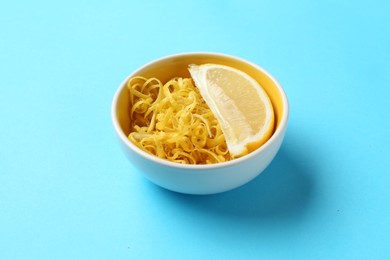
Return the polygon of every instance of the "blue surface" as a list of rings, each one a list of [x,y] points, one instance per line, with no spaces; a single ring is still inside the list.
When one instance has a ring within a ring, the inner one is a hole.
[[[385,1],[259,1],[241,1],[113,1],[106,5],[85,1],[69,1],[65,3],[4,1],[0,5],[0,259],[390,259],[390,163],[390,121],[388,113],[390,109],[390,5]],[[189,196],[166,191],[148,182],[127,161],[119,148],[110,119],[111,100],[120,82],[134,69],[156,58],[185,51],[214,51],[239,56],[252,61],[267,69],[279,80],[286,91],[291,105],[291,115],[285,141],[279,154],[267,170],[252,182],[234,191],[212,196]]]

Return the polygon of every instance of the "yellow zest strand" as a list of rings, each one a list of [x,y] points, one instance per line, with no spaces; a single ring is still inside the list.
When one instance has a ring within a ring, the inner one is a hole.
[[[135,145],[146,152],[161,158],[174,162],[188,164],[208,164],[228,161],[232,159],[227,148],[226,142],[217,120],[205,102],[190,78],[174,78],[163,84],[156,78],[146,78],[138,76],[130,79],[127,83],[129,91],[131,131],[128,137]]]

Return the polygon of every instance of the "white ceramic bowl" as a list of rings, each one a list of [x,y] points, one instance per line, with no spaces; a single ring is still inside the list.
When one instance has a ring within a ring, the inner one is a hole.
[[[122,83],[115,94],[112,104],[112,121],[121,146],[125,154],[133,165],[146,177],[155,184],[173,191],[191,194],[209,194],[222,192],[236,188],[248,182],[257,176],[266,168],[276,155],[282,143],[285,133],[288,120],[289,110],[287,98],[281,86],[267,71],[255,64],[240,58],[218,53],[182,53],[158,59],[143,66],[130,74]],[[215,63],[234,67],[247,73],[259,82],[266,91],[270,98],[274,108],[276,119],[275,131],[271,138],[257,150],[243,157],[223,163],[208,165],[185,165],[164,160],[149,154],[141,150],[128,140],[130,122],[129,113],[129,99],[126,83],[130,78],[139,75],[146,77],[156,77],[164,82],[176,76],[191,77],[187,69],[189,64],[203,64],[205,63]]]

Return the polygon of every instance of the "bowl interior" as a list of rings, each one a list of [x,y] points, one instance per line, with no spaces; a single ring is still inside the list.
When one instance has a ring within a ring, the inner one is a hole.
[[[285,112],[285,101],[279,85],[268,73],[257,66],[241,59],[223,55],[203,53],[205,54],[197,53],[193,54],[185,54],[172,56],[152,62],[142,67],[133,73],[125,80],[120,88],[120,93],[117,100],[116,113],[119,124],[124,134],[128,136],[129,132],[130,120],[128,111],[130,110],[129,103],[129,96],[126,84],[127,80],[135,76],[142,76],[147,78],[151,77],[155,77],[161,80],[163,84],[174,77],[190,77],[190,74],[187,68],[189,64],[197,64],[212,63],[225,65],[233,67],[245,72],[256,80],[264,89],[270,97],[274,109],[275,117],[275,131],[280,126],[283,115]]]

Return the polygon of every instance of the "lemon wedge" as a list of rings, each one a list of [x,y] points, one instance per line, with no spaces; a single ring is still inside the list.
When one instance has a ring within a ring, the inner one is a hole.
[[[263,145],[271,136],[274,130],[274,111],[269,97],[259,83],[247,74],[237,69],[227,66],[215,64],[204,64],[202,65],[190,65],[188,69],[195,84],[199,89],[202,96],[207,104],[218,120],[225,138],[230,154],[234,157],[239,157],[248,154]]]

